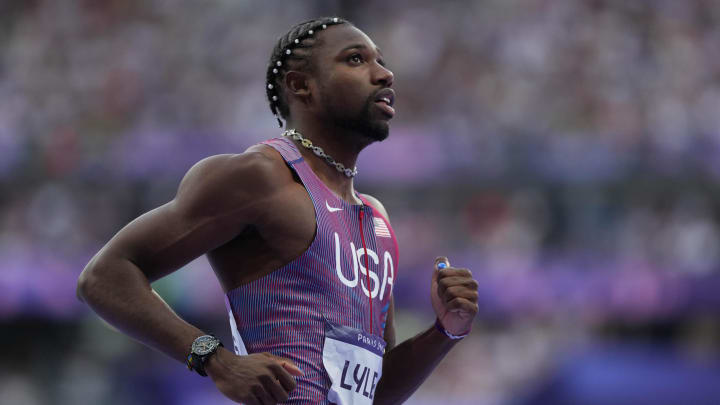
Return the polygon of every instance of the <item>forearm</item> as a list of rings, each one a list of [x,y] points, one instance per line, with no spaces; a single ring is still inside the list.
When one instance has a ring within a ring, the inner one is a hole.
[[[181,319],[165,302],[162,298],[153,291],[148,280],[139,268],[127,259],[104,257],[100,254],[88,264],[78,280],[78,297],[88,304],[97,314],[111,325],[135,339],[168,355],[183,363],[194,339],[205,333]]]
[[[400,404],[416,391],[450,350],[458,341],[449,338],[432,326],[425,331],[403,342],[386,353],[383,363],[383,373],[377,387],[374,400],[374,404]]]

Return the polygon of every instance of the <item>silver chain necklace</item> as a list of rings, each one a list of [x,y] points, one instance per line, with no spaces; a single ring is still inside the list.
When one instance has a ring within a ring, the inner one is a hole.
[[[351,178],[357,175],[357,169],[356,167],[351,170],[345,167],[343,164],[336,161],[330,156],[326,154],[322,148],[318,146],[314,146],[310,140],[305,138],[298,132],[294,129],[285,130],[282,135],[293,139],[299,142],[304,147],[310,150],[319,157],[324,159],[327,163],[335,168],[346,176]]]

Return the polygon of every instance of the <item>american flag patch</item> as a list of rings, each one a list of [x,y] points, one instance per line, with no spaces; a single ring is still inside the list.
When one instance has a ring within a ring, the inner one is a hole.
[[[376,217],[374,217],[374,229],[376,236],[381,237],[385,237],[390,238],[391,236],[388,228],[385,222],[382,218]]]

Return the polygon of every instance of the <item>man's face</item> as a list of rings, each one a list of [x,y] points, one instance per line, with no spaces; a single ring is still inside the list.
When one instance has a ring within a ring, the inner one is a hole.
[[[339,127],[348,129],[366,136],[371,141],[381,141],[388,137],[389,130],[389,120],[394,116],[394,92],[390,90],[393,80],[393,73],[385,67],[382,55],[370,38],[357,28],[348,24],[329,27],[321,33],[323,42],[313,53],[313,61],[315,68],[314,80],[317,85],[316,98],[322,119],[332,120]]]

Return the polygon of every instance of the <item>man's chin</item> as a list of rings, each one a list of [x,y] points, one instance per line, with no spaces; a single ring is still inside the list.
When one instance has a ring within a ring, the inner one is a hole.
[[[371,142],[382,141],[386,139],[389,135],[389,121],[386,119],[363,119],[361,120],[342,120],[338,121],[341,127],[351,130],[351,131],[364,137]]]
[[[389,135],[389,121],[385,120],[380,120],[376,121],[372,121],[368,127],[367,136],[374,141],[382,141],[386,139]]]
[[[369,134],[370,138],[376,141],[384,141],[390,134],[390,123],[387,121],[381,121],[373,123],[372,128]]]

